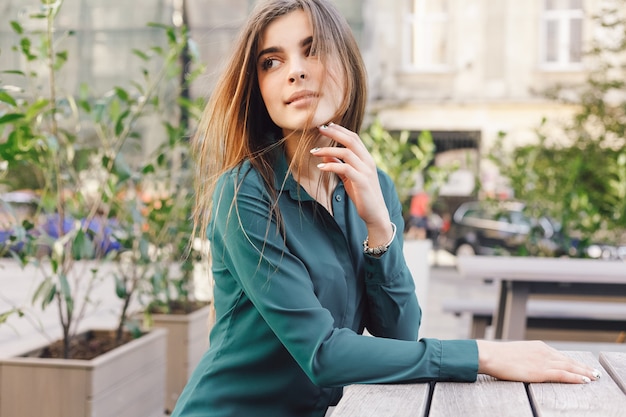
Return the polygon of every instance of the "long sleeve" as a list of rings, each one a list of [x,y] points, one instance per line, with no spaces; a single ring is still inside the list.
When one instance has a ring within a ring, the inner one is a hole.
[[[416,340],[421,320],[421,311],[416,298],[414,281],[406,264],[402,248],[404,223],[402,215],[402,208],[396,193],[395,187],[388,176],[380,172],[379,179],[390,214],[391,220],[396,226],[398,232],[389,249],[382,257],[378,258],[364,256],[365,284],[370,312],[366,325],[371,334],[382,337],[406,340]]]
[[[411,277],[403,260],[401,237],[395,240],[387,253],[379,259],[365,259],[362,249],[366,228],[341,185],[333,193],[333,217],[300,189],[288,173],[284,161],[278,167],[275,189],[279,201],[272,200],[259,175],[247,164],[223,176],[214,195],[212,220],[206,235],[210,238],[216,321],[211,332],[210,347],[193,373],[174,410],[173,417],[238,417],[244,415],[267,417],[323,417],[328,406],[339,401],[342,386],[355,383],[382,383],[439,380],[474,381],[477,375],[478,357],[476,342],[467,340],[443,341],[431,339],[416,341],[420,317]],[[383,174],[385,198],[390,203],[392,219],[400,229],[401,215],[397,199]],[[269,215],[272,207],[279,207],[283,229],[274,217]],[[381,338],[361,335],[365,326]]]
[[[415,342],[419,321],[419,312],[410,275],[402,264],[401,240],[396,241],[379,266],[371,265],[372,276],[368,283],[369,300],[375,307],[370,313],[370,317],[380,314],[382,319],[376,321],[378,331],[390,337],[399,336],[412,341],[368,337],[357,334],[354,329],[343,327],[340,318],[330,312],[342,312],[342,300],[337,300],[338,305],[329,308],[322,305],[318,291],[324,291],[326,284],[346,297],[343,302],[350,302],[350,287],[342,294],[343,285],[322,283],[316,287],[316,280],[311,275],[312,263],[329,262],[336,254],[331,246],[342,242],[327,242],[328,230],[315,233],[314,217],[282,210],[287,236],[282,235],[275,220],[268,220],[267,213],[271,203],[255,172],[251,170],[242,182],[234,174],[224,178],[215,214],[213,237],[217,251],[213,252],[213,261],[222,264],[241,288],[240,296],[248,298],[260,316],[280,342],[314,383],[323,386],[339,386],[356,383],[428,380],[442,378],[441,361],[446,354],[445,343],[427,340]],[[473,380],[476,375],[476,345],[468,342],[457,342],[467,348],[466,362],[450,360],[450,364],[458,364],[454,377],[463,380]],[[328,268],[323,278],[338,282],[347,268]],[[294,254],[289,242],[305,240],[309,252]],[[395,276],[382,278],[386,269],[401,271]],[[304,210],[301,204],[293,206],[293,210]],[[364,256],[355,253],[351,256]]]

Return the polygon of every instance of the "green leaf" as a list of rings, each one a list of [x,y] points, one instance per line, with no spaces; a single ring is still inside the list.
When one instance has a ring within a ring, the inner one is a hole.
[[[145,95],[145,90],[143,86],[137,82],[132,80],[131,85],[134,86],[141,95]]]
[[[70,317],[73,310],[73,297],[71,292],[71,288],[68,280],[65,274],[60,274],[59,279],[61,287],[61,293],[66,303],[66,308]]]
[[[150,259],[150,254],[149,256],[150,250],[150,242],[144,237],[143,236],[140,240],[139,245],[139,250],[142,257],[142,258],[146,259]]]
[[[129,101],[129,95],[127,92],[127,91],[120,87],[115,87],[114,89],[115,93],[122,101],[127,102]]]
[[[108,116],[110,120],[116,120],[120,117],[121,111],[121,107],[120,100],[116,98],[115,98],[110,101],[109,106]]]
[[[106,105],[102,102],[100,101],[95,103],[93,110],[93,114],[94,122],[97,123],[101,123],[106,113]]]
[[[157,22],[148,22],[147,25],[149,27],[163,29],[167,29],[169,26],[165,24]]]
[[[23,28],[19,22],[15,21],[11,21],[10,24],[13,30],[16,34],[21,35],[23,34]]]
[[[2,116],[0,116],[0,125],[3,124],[10,123],[20,119],[24,118],[24,114],[16,113],[10,113]]]
[[[166,27],[166,33],[170,43],[172,44],[176,44],[177,38],[176,39],[176,34],[174,28],[170,27]]]
[[[33,61],[37,59],[37,57],[36,56],[32,54],[31,49],[32,44],[30,39],[28,38],[22,38],[20,42],[20,45],[22,53],[28,61]]]
[[[51,279],[44,279],[34,293],[32,300],[33,305],[38,299],[41,299],[41,308],[45,309],[52,301],[57,292],[55,285]]]
[[[153,164],[148,164],[141,170],[142,174],[146,174],[153,173],[155,172],[155,168]]]
[[[0,73],[7,74],[17,75],[26,76],[26,75],[23,71],[17,70],[4,70],[6,71],[1,71]]]
[[[74,259],[80,260],[83,259],[92,259],[95,254],[95,249],[94,244],[87,234],[81,228],[77,233],[74,239],[74,242],[72,246],[72,252]]]
[[[117,275],[115,275],[115,289],[117,297],[121,299],[125,299],[127,294],[127,292],[124,281]]]
[[[125,321],[124,324],[125,328],[129,331],[134,339],[136,339],[142,336],[143,332],[140,325],[135,321]]]
[[[132,171],[129,165],[125,162],[124,158],[120,155],[115,158],[114,163],[113,172],[118,176],[120,183],[125,181],[132,176]]]
[[[29,106],[26,112],[26,116],[28,120],[32,120],[36,118],[50,103],[49,99],[42,98],[38,98],[34,103]]]
[[[115,129],[115,133],[118,137],[123,132],[125,127],[124,122],[125,119],[130,115],[130,111],[126,109],[119,117],[116,122]]]
[[[16,313],[16,311],[17,310],[13,309],[3,313],[0,313],[0,324],[2,324],[6,322],[10,316]]]
[[[150,57],[145,53],[144,52],[137,49],[132,49],[132,53],[137,56],[141,59],[145,61],[149,61],[150,59]]]
[[[54,64],[54,69],[57,70],[61,69],[64,63],[67,62],[68,58],[68,52],[66,51],[56,52],[56,58],[57,58]]]
[[[17,105],[17,103],[13,97],[4,91],[0,91],[0,101],[4,102],[14,107],[18,106]]]
[[[87,100],[78,100],[78,106],[85,111],[85,112],[90,113],[92,108],[89,101]]]

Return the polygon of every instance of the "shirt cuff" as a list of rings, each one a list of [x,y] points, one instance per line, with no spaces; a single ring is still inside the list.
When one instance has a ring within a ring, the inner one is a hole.
[[[478,372],[478,349],[476,340],[441,340],[441,350],[440,373],[439,379],[443,381],[455,381],[472,382],[476,381]]]

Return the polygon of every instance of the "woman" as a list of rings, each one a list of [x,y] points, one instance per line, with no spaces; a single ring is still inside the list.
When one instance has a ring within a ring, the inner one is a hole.
[[[539,342],[500,343],[468,340],[445,341],[430,339],[416,341],[421,314],[414,292],[413,280],[403,258],[401,206],[390,178],[378,170],[357,134],[363,118],[366,99],[364,66],[349,27],[328,0],[269,0],[257,6],[235,46],[232,57],[208,104],[196,140],[198,193],[195,217],[196,230],[207,233],[211,246],[216,323],[211,333],[210,347],[190,379],[175,408],[173,416],[264,416],[271,417],[322,416],[340,399],[342,386],[355,383],[380,383],[437,380],[474,381],[478,372],[505,379],[533,381],[589,382],[597,373]],[[361,335],[365,329],[374,337]]]

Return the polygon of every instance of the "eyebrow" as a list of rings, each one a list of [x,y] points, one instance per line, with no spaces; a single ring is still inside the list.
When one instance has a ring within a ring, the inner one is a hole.
[[[257,57],[257,61],[263,56],[267,54],[275,53],[284,51],[283,50],[283,48],[277,47],[271,47],[263,49],[259,52]],[[300,47],[305,47],[311,45],[313,42],[313,38],[314,37],[310,36],[301,41],[300,43]]]

